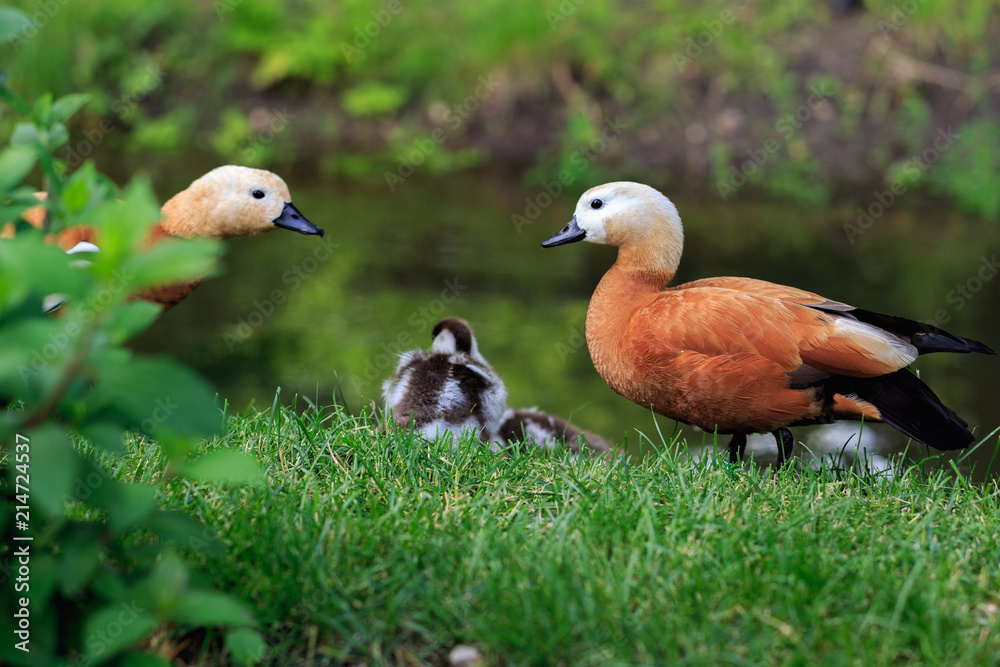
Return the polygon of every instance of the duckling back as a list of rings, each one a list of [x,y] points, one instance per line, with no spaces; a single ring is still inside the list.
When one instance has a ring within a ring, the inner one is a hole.
[[[501,450],[498,442],[501,418],[506,407],[507,394],[503,381],[479,353],[471,329],[467,323],[456,318],[446,318],[438,323],[433,330],[433,343],[431,351],[417,350],[401,354],[394,377],[386,380],[382,387],[386,409],[396,424],[411,428],[428,439],[436,440],[447,432],[455,439],[466,431],[473,431],[482,442],[490,443],[493,451]]]
[[[508,409],[504,414],[500,429],[501,438],[509,446],[522,445],[532,445],[549,450],[555,450],[564,446],[569,448],[575,457],[583,453],[593,457],[608,453],[612,450],[610,443],[595,434],[578,429],[559,417],[533,409]]]

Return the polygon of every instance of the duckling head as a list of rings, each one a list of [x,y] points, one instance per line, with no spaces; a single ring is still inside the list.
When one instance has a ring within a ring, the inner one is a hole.
[[[478,347],[470,325],[463,319],[452,317],[448,317],[439,321],[432,330],[432,352],[439,354],[449,354],[463,353],[486,363],[478,351]]]
[[[630,256],[639,255],[642,263],[657,265],[644,268],[662,268],[672,274],[679,264],[683,246],[683,230],[680,217],[674,204],[660,192],[650,186],[633,182],[612,182],[589,189],[579,199],[572,219],[563,229],[542,243],[543,249],[580,241],[616,246]]]
[[[214,169],[193,182],[188,188],[171,198],[162,208],[164,218],[161,226],[167,234],[185,238],[203,237],[225,239],[236,236],[259,235],[280,227],[304,234],[323,236],[324,230],[309,221],[293,206],[287,186],[281,178],[269,171],[229,165]]]

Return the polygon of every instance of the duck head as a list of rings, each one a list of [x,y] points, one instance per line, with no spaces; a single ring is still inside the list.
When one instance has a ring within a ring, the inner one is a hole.
[[[650,186],[632,182],[612,182],[592,188],[584,193],[578,201],[574,216],[564,228],[541,244],[543,248],[547,248],[582,241],[619,247],[619,261],[624,259],[638,269],[668,273],[672,276],[679,264],[683,246],[683,229],[677,209],[669,199]]]
[[[303,234],[323,236],[324,231],[304,217],[293,205],[287,186],[281,178],[269,171],[229,165],[214,169],[193,182],[188,188],[171,198],[161,209],[164,217],[161,227],[170,235],[186,238],[203,237],[222,239],[239,236],[264,234],[277,228],[286,228]]]
[[[448,317],[439,321],[432,330],[432,352],[439,354],[447,354],[464,353],[478,360],[484,361],[478,350],[478,346],[470,326],[465,320],[453,317]]]

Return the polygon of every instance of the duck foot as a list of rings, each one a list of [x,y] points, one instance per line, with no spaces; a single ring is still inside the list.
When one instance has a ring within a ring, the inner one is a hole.
[[[789,429],[783,427],[771,432],[775,438],[778,448],[778,455],[777,459],[779,468],[789,463],[793,453],[794,443],[794,437]]]

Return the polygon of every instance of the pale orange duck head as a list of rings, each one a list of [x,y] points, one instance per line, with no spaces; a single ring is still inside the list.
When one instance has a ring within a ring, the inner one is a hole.
[[[159,226],[167,235],[185,238],[208,238],[227,239],[235,236],[258,235],[282,228],[305,234],[323,236],[323,230],[306,219],[294,206],[286,184],[281,178],[269,171],[229,165],[214,169],[193,182],[190,186],[167,201],[162,207],[163,219]]]
[[[304,217],[292,203],[288,188],[284,181],[272,172],[239,166],[228,165],[211,170],[166,202],[161,209],[162,218],[150,232],[149,243],[154,244],[167,237],[227,239],[238,236],[260,235],[281,228],[309,235],[323,236],[324,231]],[[89,227],[70,227],[61,232],[55,242],[67,252],[99,252],[96,230]],[[162,286],[142,291],[135,297],[158,303],[169,309],[189,295],[203,280],[199,279],[188,283]],[[22,217],[32,225],[41,228],[45,214],[45,207],[39,206],[24,212]],[[44,200],[46,193],[37,193],[37,198]]]
[[[840,419],[884,421],[912,438],[940,449],[962,449],[974,440],[964,421],[942,403],[927,386],[905,368],[920,354],[932,352],[994,353],[987,345],[918,322],[852,307],[799,289],[748,278],[724,277],[705,279],[666,288],[679,266],[683,245],[682,223],[674,205],[656,189],[638,183],[616,182],[592,188],[580,198],[572,221],[541,245],[547,248],[583,240],[619,247],[618,259],[596,288],[587,314],[586,337],[594,366],[613,390],[646,408],[709,432],[734,435],[728,447],[733,463],[743,455],[747,433],[771,432],[779,445],[779,463],[788,460],[794,443],[789,426],[827,423]]]

